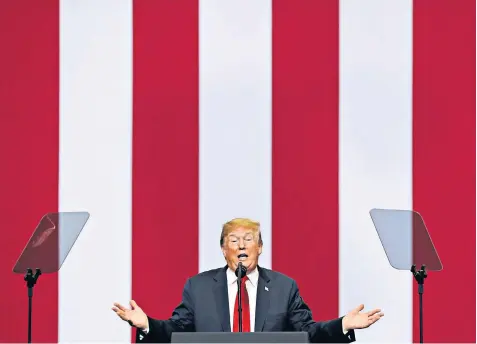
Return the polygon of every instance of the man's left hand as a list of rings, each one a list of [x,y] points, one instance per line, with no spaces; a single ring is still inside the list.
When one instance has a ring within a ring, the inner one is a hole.
[[[343,317],[342,323],[343,325],[343,330],[346,332],[350,330],[357,329],[361,329],[366,328],[378,321],[384,315],[380,309],[375,309],[368,312],[361,312],[364,308],[364,304],[362,304]]]

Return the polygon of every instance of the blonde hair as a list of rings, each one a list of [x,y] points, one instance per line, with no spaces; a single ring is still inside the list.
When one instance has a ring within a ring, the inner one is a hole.
[[[220,239],[220,246],[222,247],[224,243],[224,238],[231,232],[237,228],[242,227],[247,229],[251,229],[254,233],[257,238],[258,234],[258,242],[261,247],[263,243],[260,230],[260,223],[247,218],[236,218],[227,222],[223,225],[221,234]]]

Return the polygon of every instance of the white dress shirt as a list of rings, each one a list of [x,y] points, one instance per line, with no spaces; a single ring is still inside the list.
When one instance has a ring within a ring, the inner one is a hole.
[[[258,281],[259,275],[257,267],[247,275],[248,279],[245,284],[249,299],[250,317],[250,331],[254,333],[255,317],[256,304]],[[229,303],[230,325],[231,331],[233,331],[234,311],[238,288],[237,283],[237,278],[234,272],[229,268],[228,268],[226,273],[227,277],[228,295]],[[243,302],[243,295],[242,300]]]

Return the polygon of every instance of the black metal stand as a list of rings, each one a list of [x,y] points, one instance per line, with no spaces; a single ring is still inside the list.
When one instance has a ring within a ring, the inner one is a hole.
[[[239,316],[238,322],[239,332],[243,332],[242,319],[242,300],[241,289],[242,277],[246,275],[247,268],[243,266],[244,265],[240,262],[239,261],[238,266],[238,267],[235,273],[238,278],[237,280],[238,288],[238,318]]]
[[[418,284],[419,302],[419,312],[420,334],[420,343],[423,343],[423,301],[424,283],[424,279],[427,278],[426,266],[422,265],[420,270],[416,272],[416,266],[412,265],[411,271],[413,274]]]
[[[241,332],[243,331],[242,316],[242,309],[241,290],[241,280],[239,277],[238,282],[238,313],[239,317],[238,318],[238,322],[239,332]]]
[[[28,268],[26,274],[25,273],[24,279],[27,283],[28,293],[29,304],[28,313],[28,343],[31,343],[31,326],[32,320],[31,322],[32,314],[32,306],[33,288],[37,281],[37,280],[41,274],[41,270],[37,267],[35,274],[33,274],[32,269]]]

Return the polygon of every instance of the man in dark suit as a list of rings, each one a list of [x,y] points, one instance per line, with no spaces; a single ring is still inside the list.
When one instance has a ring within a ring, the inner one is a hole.
[[[237,274],[240,261],[247,270],[241,284],[242,294],[242,320],[244,332],[299,331],[308,332],[310,342],[338,342],[347,343],[355,341],[354,330],[368,327],[384,316],[378,308],[369,312],[361,312],[364,306],[362,305],[343,317],[323,322],[313,322],[311,311],[300,295],[296,282],[283,274],[258,266],[258,261],[263,245],[258,222],[242,218],[229,221],[223,226],[220,241],[220,245],[227,264],[225,267],[203,272],[187,280],[183,291],[182,300],[168,320],[159,320],[148,317],[133,300],[130,302],[131,310],[115,302],[113,309],[119,317],[138,329],[136,338],[137,342],[170,342],[172,333],[180,331],[197,332],[238,332]]]

